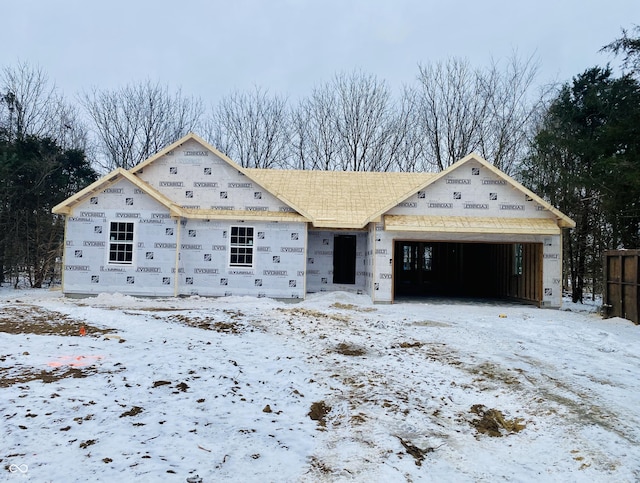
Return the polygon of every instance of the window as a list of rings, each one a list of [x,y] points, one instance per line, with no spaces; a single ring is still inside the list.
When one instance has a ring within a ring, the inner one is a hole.
[[[133,245],[134,223],[130,222],[110,222],[109,253],[109,263],[116,264],[132,264],[133,260]]]
[[[523,271],[523,244],[514,244],[514,275],[522,275]]]
[[[403,271],[415,271],[420,269],[426,271],[431,271],[433,263],[433,245],[420,243],[408,243],[403,245],[402,246],[402,267]]]
[[[424,245],[423,248],[423,269],[426,271],[431,271],[432,269],[433,253],[433,246],[431,245]]]
[[[253,267],[253,249],[254,231],[253,227],[231,226],[230,247],[230,266],[237,267]]]

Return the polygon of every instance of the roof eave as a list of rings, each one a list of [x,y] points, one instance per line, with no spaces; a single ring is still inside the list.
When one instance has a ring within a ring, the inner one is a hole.
[[[121,175],[127,172],[121,168],[117,168],[89,185],[83,189],[63,201],[52,208],[52,213],[57,214],[63,214],[67,215],[72,213],[74,206],[83,200],[89,195],[98,191],[100,191],[119,180]]]
[[[126,179],[151,197],[156,201],[167,208],[173,217],[182,217],[183,209],[167,197],[136,176],[121,168],[117,168],[77,193],[52,208],[52,213],[56,214],[71,215],[75,206],[80,203],[92,194],[103,190],[122,179]]]

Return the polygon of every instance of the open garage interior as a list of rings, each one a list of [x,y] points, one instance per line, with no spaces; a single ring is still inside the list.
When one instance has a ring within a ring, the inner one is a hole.
[[[542,243],[503,243],[411,241],[394,241],[394,298],[411,297],[481,298],[486,299],[511,299],[540,305],[542,301]]]

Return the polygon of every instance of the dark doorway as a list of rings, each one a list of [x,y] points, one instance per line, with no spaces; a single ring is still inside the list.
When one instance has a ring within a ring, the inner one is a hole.
[[[334,239],[333,266],[333,284],[355,284],[356,272],[356,235],[336,235]]]

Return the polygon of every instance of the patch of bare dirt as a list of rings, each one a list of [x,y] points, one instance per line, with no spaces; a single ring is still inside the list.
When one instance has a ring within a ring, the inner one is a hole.
[[[317,458],[316,456],[312,456],[310,460],[310,466],[313,471],[321,474],[326,476],[334,473],[334,470],[325,463]]]
[[[338,302],[332,304],[331,307],[343,310],[351,310],[361,312],[373,312],[377,310],[376,308],[370,307],[360,307],[354,304],[345,304]]]
[[[422,320],[424,321],[414,322],[413,325],[421,327],[450,327],[450,325],[443,322],[440,322],[428,320]]]
[[[509,420],[505,418],[501,411],[494,409],[489,409],[483,405],[477,404],[470,407],[470,412],[478,417],[471,420],[470,423],[478,432],[493,437],[500,437],[522,431],[526,426],[523,422],[522,418],[516,418]]]
[[[416,341],[408,342],[404,341],[406,342],[402,342],[391,345],[392,350],[393,349],[401,349],[418,348],[423,346],[425,344],[422,342]]]
[[[81,449],[85,449],[92,445],[96,443],[96,440],[89,440],[82,442],[78,445]]]
[[[175,386],[180,392],[188,392],[186,391],[190,388],[189,387],[185,382],[181,382]]]
[[[76,378],[83,378],[97,373],[97,369],[90,367],[78,368],[58,369],[50,371],[41,370],[36,372],[30,368],[26,369],[17,375],[14,374],[10,375],[7,374],[14,368],[0,368],[0,387],[9,387],[18,384],[23,384],[35,381],[41,381],[45,383],[52,383],[69,377]]]
[[[438,448],[429,447],[425,448],[421,448],[406,440],[396,435],[402,445],[405,449],[407,453],[415,459],[415,463],[417,466],[421,466],[427,454],[433,452]]]
[[[329,314],[322,312],[314,310],[302,308],[293,308],[291,309],[279,308],[275,309],[283,313],[291,315],[298,317],[304,317],[312,319],[319,320],[327,319],[336,321],[341,322],[349,322],[350,317],[337,314]]]
[[[312,403],[308,416],[313,420],[318,422],[318,425],[324,428],[326,425],[326,418],[327,414],[331,411],[331,406],[326,405],[324,401],[320,401]]]
[[[334,351],[340,354],[348,356],[362,356],[366,354],[366,350],[363,348],[352,344],[344,343],[344,342],[337,345]]]
[[[154,381],[153,385],[151,386],[154,388],[166,385],[170,385],[171,383],[171,381],[161,380],[157,381]]]
[[[143,408],[137,406],[133,406],[130,410],[124,412],[119,416],[120,418],[127,417],[132,417],[137,415],[143,412]]]
[[[222,333],[233,334],[240,334],[246,331],[246,326],[238,320],[224,321],[217,320],[213,317],[191,316],[187,314],[175,314],[168,317],[154,316],[154,318],[161,320],[167,320],[171,322],[177,323],[206,330],[211,330]],[[227,315],[230,315],[232,319],[239,319],[245,315],[240,312],[232,312]]]
[[[522,373],[517,369],[504,369],[494,364],[487,362],[465,369],[469,372],[477,375],[473,382],[480,383],[489,381],[498,382],[508,385],[516,386],[521,384]]]
[[[75,319],[59,312],[47,310],[36,306],[24,304],[25,305],[11,305],[2,307],[0,314],[0,332],[15,334],[24,334],[70,336],[79,336],[83,327],[85,335],[89,336],[96,335],[103,335],[114,331],[113,330],[95,327],[87,323],[87,321]]]

